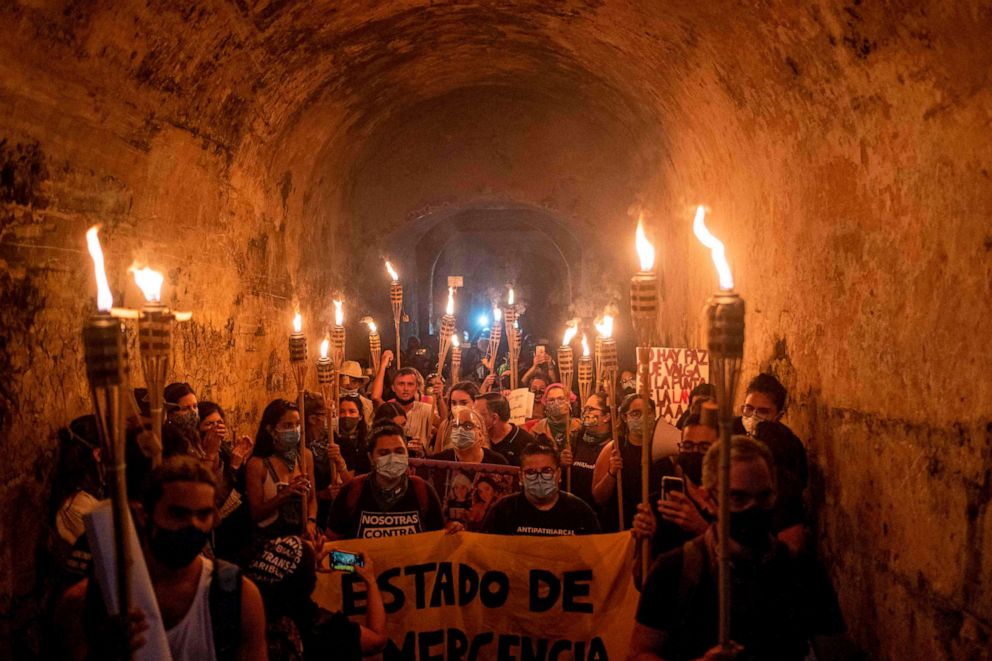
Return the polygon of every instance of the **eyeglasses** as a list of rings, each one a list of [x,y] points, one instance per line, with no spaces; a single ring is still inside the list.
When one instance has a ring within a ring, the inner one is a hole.
[[[679,451],[686,453],[698,452],[699,453],[706,453],[713,443],[709,442],[703,442],[683,441],[678,444]]]
[[[607,412],[604,409],[600,408],[588,406],[582,409],[582,414],[584,415],[598,413],[603,413]]]
[[[547,400],[548,403],[564,403],[567,401],[565,397],[549,397]]]
[[[643,418],[643,411],[639,410],[631,410],[626,414],[628,419],[634,420],[638,420]]]
[[[539,476],[549,478],[553,476],[556,469],[551,467],[545,467],[541,469],[529,468],[522,471],[525,476],[530,477],[534,477]]]
[[[755,415],[764,419],[770,419],[773,415],[773,409],[766,407],[755,407],[749,404],[745,404],[742,408],[742,415],[749,418]]]
[[[476,424],[470,421],[462,422],[455,421],[452,425],[453,428],[459,428],[467,430],[472,431],[476,429]]]
[[[536,397],[543,397],[545,390],[541,389],[534,389],[536,390],[532,390],[532,391]]]

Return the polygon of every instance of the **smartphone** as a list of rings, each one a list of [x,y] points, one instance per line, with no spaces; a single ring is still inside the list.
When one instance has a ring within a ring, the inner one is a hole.
[[[364,556],[360,553],[353,553],[337,550],[332,550],[330,556],[330,565],[333,570],[349,572],[354,572],[356,566],[364,567]]]
[[[537,355],[542,357],[545,355],[546,351],[546,347],[543,345],[537,345],[536,350]]]
[[[669,493],[676,492],[684,493],[684,482],[682,478],[667,476],[663,476],[661,486],[661,500],[669,500]]]

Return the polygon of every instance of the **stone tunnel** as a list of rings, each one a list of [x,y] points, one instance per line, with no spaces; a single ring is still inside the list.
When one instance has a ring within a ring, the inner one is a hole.
[[[616,304],[623,355],[633,356],[626,286],[637,265],[632,234],[641,213],[658,249],[662,309],[658,330],[666,346],[704,346],[703,303],[716,286],[714,266],[691,232],[695,205],[706,204],[710,229],[724,241],[740,292],[748,304],[744,375],[770,370],[790,389],[787,422],[807,444],[816,548],[834,580],[851,636],[872,659],[988,659],[992,630],[992,362],[988,344],[992,311],[992,7],[978,0],[756,2],[555,0],[334,2],[326,0],[135,1],[17,0],[0,4],[0,421],[3,467],[0,483],[0,655],[24,659],[36,648],[45,574],[45,499],[58,427],[91,409],[80,340],[81,320],[93,310],[95,287],[83,233],[99,223],[116,305],[140,307],[142,299],[126,270],[136,260],[165,271],[165,303],[194,315],[178,329],[172,372],[228,408],[237,428],[249,431],[267,400],[291,389],[284,339],[295,307],[316,327],[329,323],[332,295],[354,303],[348,337],[362,336],[358,315],[370,314],[390,331],[385,258],[392,259],[408,289],[406,333],[427,336],[444,302],[447,274],[465,275],[466,315],[484,312],[486,297],[513,281],[543,336],[557,337],[566,319]]]

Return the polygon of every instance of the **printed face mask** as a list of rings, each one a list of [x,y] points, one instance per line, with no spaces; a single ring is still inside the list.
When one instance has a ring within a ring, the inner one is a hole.
[[[463,450],[470,448],[476,444],[476,436],[475,432],[460,427],[452,428],[451,437],[452,444],[458,449]]]
[[[296,429],[284,430],[278,431],[275,436],[275,449],[276,453],[291,462],[295,463],[299,452],[300,435],[300,431],[297,427]]]
[[[375,458],[375,467],[376,473],[388,482],[392,482],[403,476],[408,471],[408,456],[405,454],[392,453]]]
[[[756,432],[759,423],[767,419],[760,417],[756,414],[748,417],[742,417],[742,423],[748,436],[753,436]]]
[[[524,475],[524,488],[527,494],[535,500],[540,501],[546,501],[558,491],[558,485],[554,475],[551,475],[546,477],[540,474],[535,475]]]
[[[174,425],[181,433],[187,436],[194,435],[198,436],[199,416],[196,410],[188,410],[174,414],[169,420],[170,424]]]
[[[653,427],[654,419],[652,418],[646,420],[643,415],[641,417],[633,418],[628,417],[627,422],[629,433],[629,435],[635,438],[642,438],[646,423],[649,429]]]
[[[547,416],[553,418],[559,418],[564,416],[567,410],[568,406],[564,401],[549,401],[545,408]]]

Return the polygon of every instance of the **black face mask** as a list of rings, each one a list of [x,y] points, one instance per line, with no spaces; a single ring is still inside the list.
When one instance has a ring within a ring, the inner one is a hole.
[[[771,546],[772,540],[773,510],[754,506],[744,510],[730,513],[730,537],[743,546],[755,550],[766,550]]]
[[[350,436],[354,434],[357,429],[360,419],[358,418],[353,418],[343,417],[339,419],[340,431],[343,435]]]
[[[189,565],[200,553],[206,545],[209,538],[209,533],[191,525],[177,530],[164,529],[154,526],[150,529],[148,542],[150,550],[157,560],[167,567],[174,569],[180,569]]]
[[[405,407],[415,401],[415,397],[412,397],[408,399],[401,399],[397,394],[396,398],[396,402],[400,404]]]
[[[697,452],[678,453],[677,462],[682,469],[685,475],[696,485],[701,484],[701,478],[704,454]]]
[[[592,431],[587,429],[583,432],[582,441],[591,445],[597,445],[603,443],[611,435],[609,431],[599,432]]]

